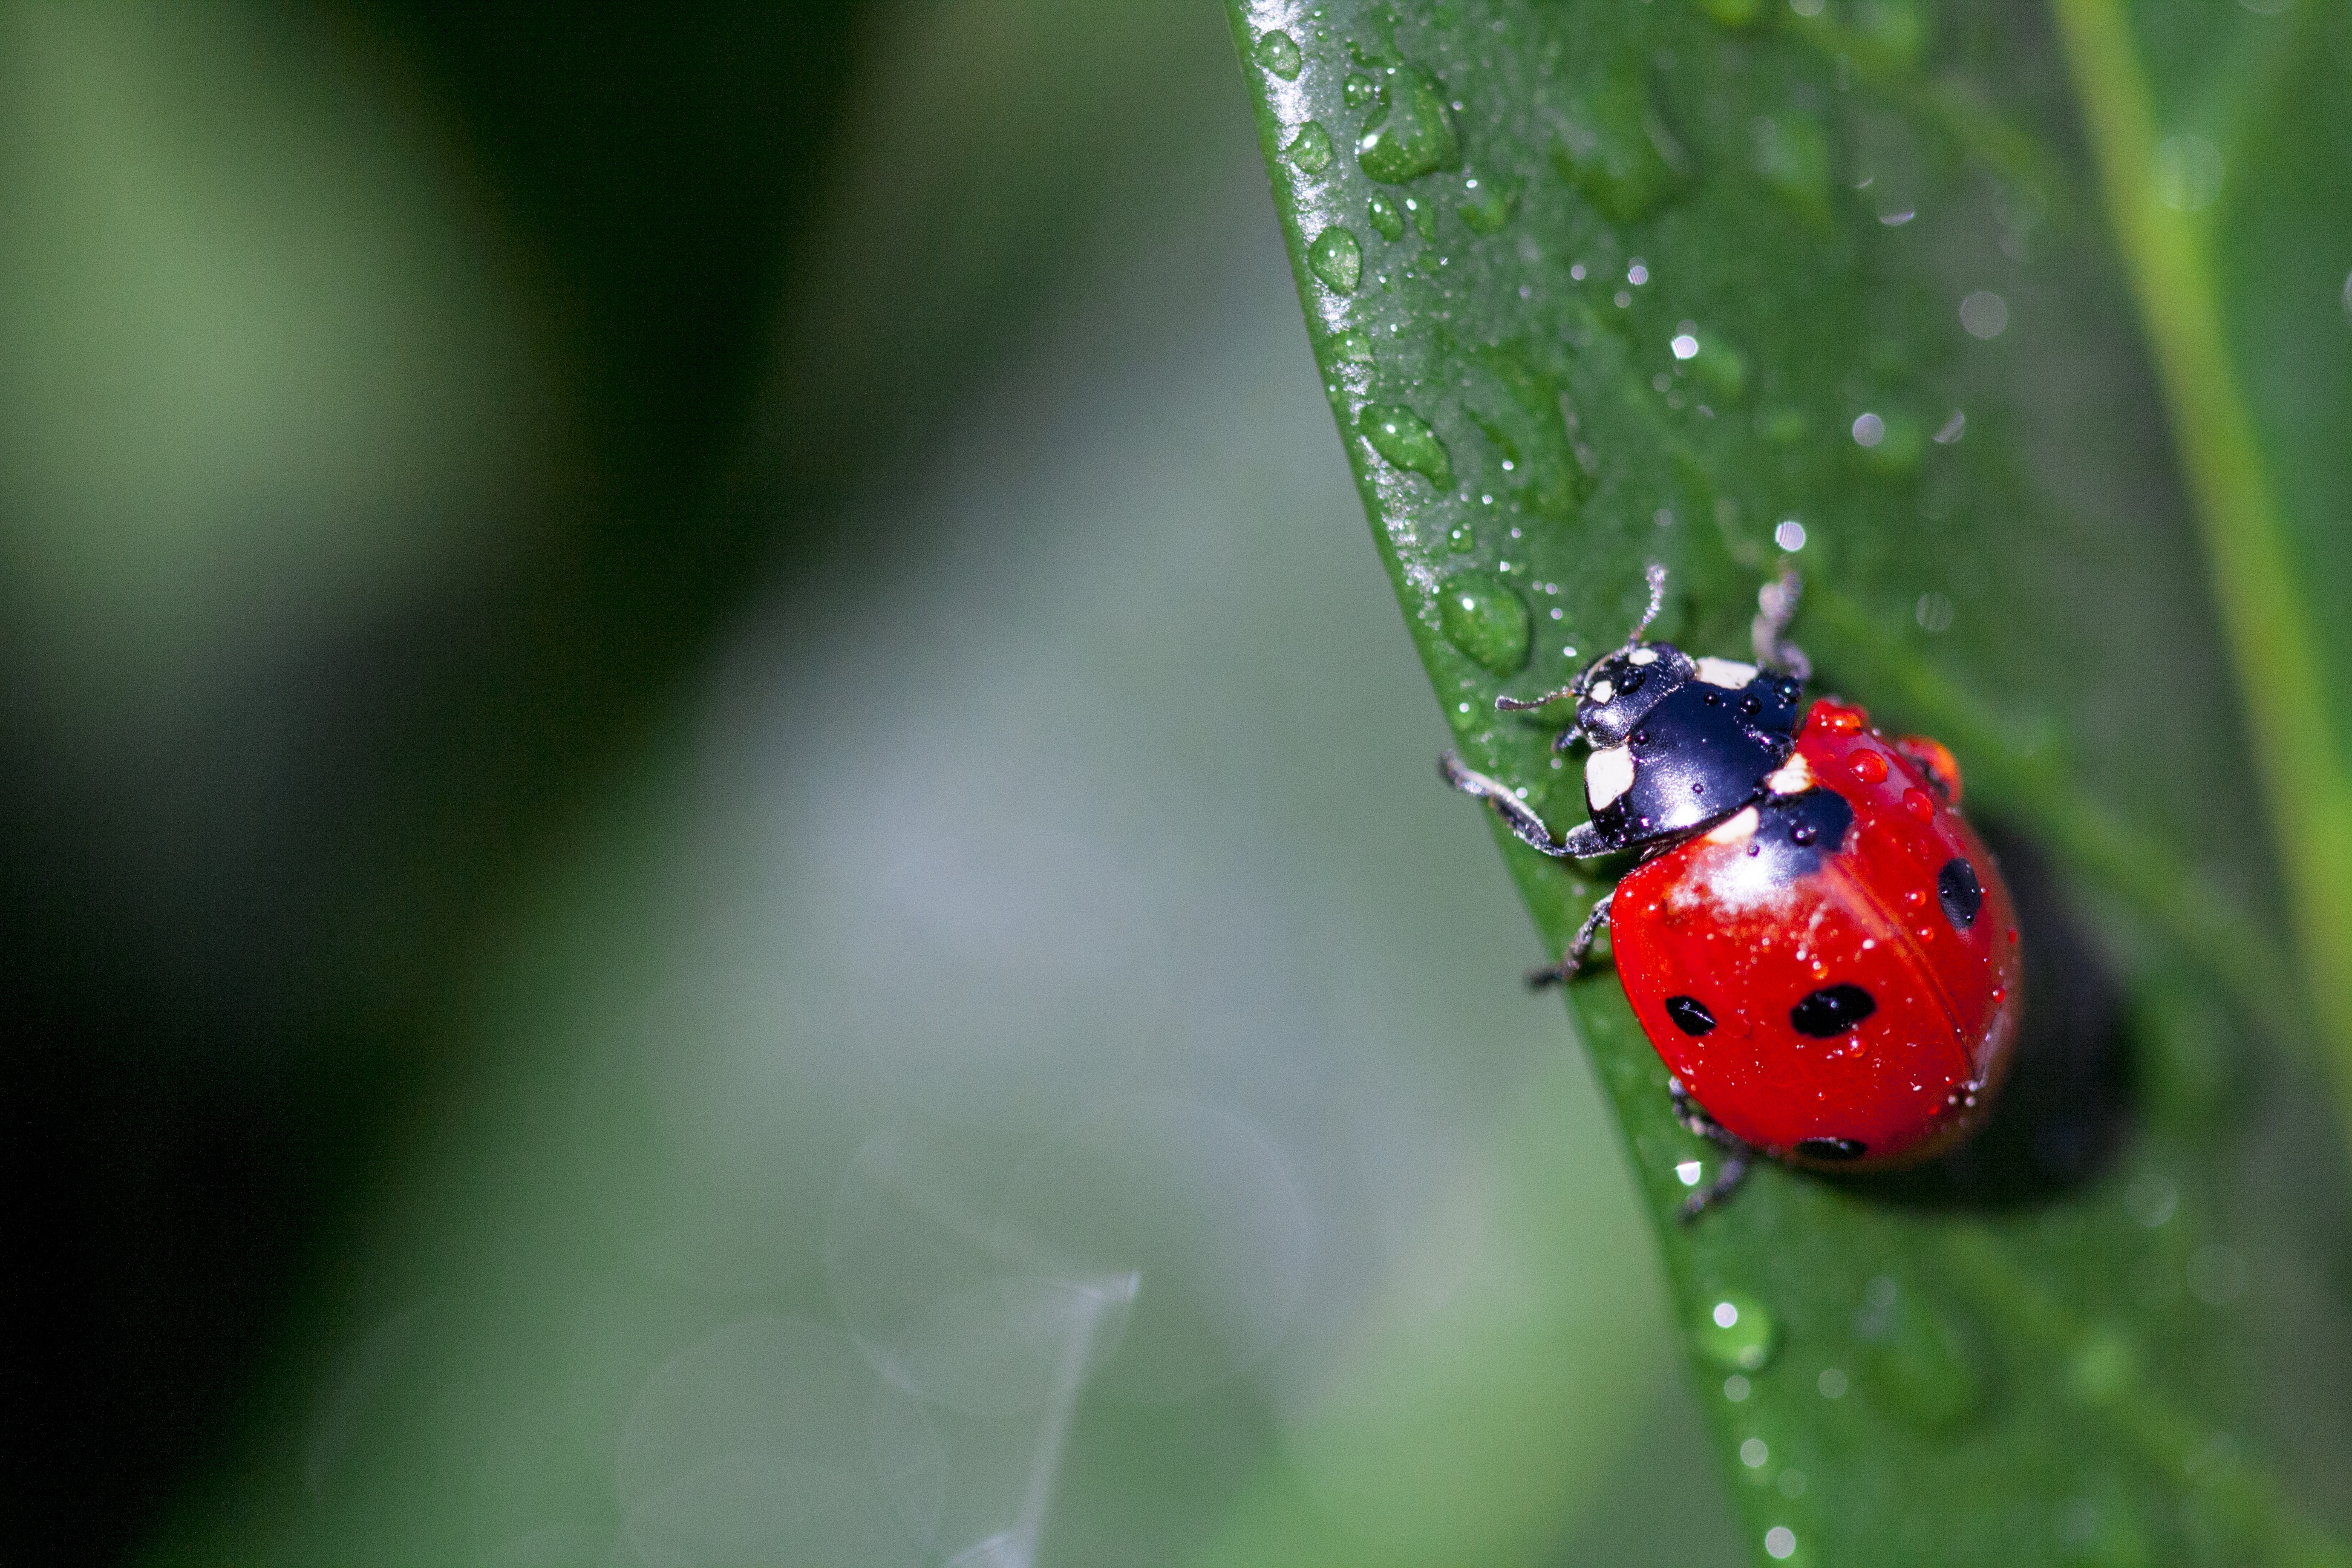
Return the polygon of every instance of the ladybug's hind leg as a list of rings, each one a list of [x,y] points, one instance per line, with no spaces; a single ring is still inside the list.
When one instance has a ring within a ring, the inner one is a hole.
[[[1678,1079],[1669,1077],[1668,1087],[1676,1119],[1692,1133],[1723,1147],[1726,1153],[1715,1178],[1685,1197],[1681,1208],[1681,1217],[1685,1224],[1729,1197],[1742,1183],[1757,1151],[1722,1127],[1689,1093]]]
[[[1596,901],[1557,964],[1536,970],[1527,977],[1530,988],[1541,989],[1553,984],[1564,984],[1577,974],[1586,961],[1602,926],[1607,923],[1614,889]]]

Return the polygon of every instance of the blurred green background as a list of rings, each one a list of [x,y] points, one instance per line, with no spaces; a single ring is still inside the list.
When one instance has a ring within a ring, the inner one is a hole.
[[[1729,1518],[1671,1358],[1655,1268],[1611,1131],[1559,1011],[1513,984],[1536,950],[1478,820],[1433,779],[1444,729],[1399,625],[1315,376],[1223,21],[1213,6],[1036,1],[491,9],[386,3],[0,9],[0,622],[5,664],[10,1253],[6,1552],[14,1561],[593,1564],[1735,1561]]]

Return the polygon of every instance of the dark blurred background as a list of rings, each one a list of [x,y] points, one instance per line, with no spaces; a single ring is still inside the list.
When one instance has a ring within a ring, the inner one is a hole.
[[[1212,5],[911,2],[894,5],[483,7],[409,3],[0,9],[0,629],[5,647],[9,1373],[4,1552],[14,1561],[593,1563],[1729,1561],[1730,1531],[1665,1343],[1654,1266],[1609,1132],[1559,1011],[1512,985],[1532,946],[1475,820],[1428,776],[1442,729],[1396,623],[1314,377],[1222,18]],[[1338,801],[1295,784],[1310,771],[1360,781]]]

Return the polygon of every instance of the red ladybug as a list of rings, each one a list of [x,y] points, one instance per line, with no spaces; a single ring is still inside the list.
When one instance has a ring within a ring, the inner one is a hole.
[[[1664,1063],[1685,1122],[1730,1151],[1717,1179],[1685,1205],[1691,1215],[1731,1190],[1755,1152],[1805,1167],[1874,1171],[1913,1163],[1946,1152],[1970,1133],[2006,1070],[2021,1005],[2021,957],[2013,907],[1993,858],[1958,814],[1961,777],[1949,751],[1928,738],[1885,738],[1859,708],[1829,699],[1801,704],[1807,661],[1780,636],[1796,603],[1794,576],[1766,587],[1756,626],[1757,665],[1688,657],[1671,645],[1640,640],[1663,599],[1664,573],[1651,568],[1651,607],[1625,646],[1594,661],[1570,687],[1531,702],[1500,699],[1498,707],[1523,710],[1572,695],[1578,706],[1558,749],[1585,742],[1588,822],[1559,838],[1507,787],[1444,757],[1448,782],[1495,805],[1519,837],[1547,854],[1572,858],[1635,851],[1642,858],[1598,904],[1546,983],[1575,974],[1604,921],[1628,1002]]]

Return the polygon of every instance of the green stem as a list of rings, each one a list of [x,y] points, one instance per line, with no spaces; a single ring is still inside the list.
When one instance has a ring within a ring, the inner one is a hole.
[[[2352,1129],[2352,782],[2343,772],[2324,696],[2315,637],[2301,595],[2290,544],[2220,316],[2202,217],[2169,209],[2158,198],[2155,163],[2159,126],[2120,0],[2053,0],[2058,31],[2084,113],[2108,216],[2141,311],[2210,563],[2220,615],[2234,657],[2315,1010],[2327,1044],[2340,1114]]]

